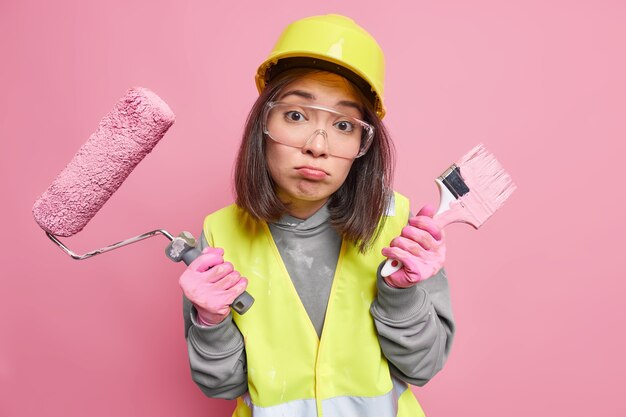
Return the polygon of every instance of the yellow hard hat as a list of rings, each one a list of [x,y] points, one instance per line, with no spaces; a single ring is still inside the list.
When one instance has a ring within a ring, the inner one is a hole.
[[[317,68],[337,73],[355,83],[372,102],[379,117],[384,117],[385,111],[383,100],[385,65],[383,52],[374,38],[351,19],[340,15],[331,14],[309,17],[291,23],[283,32],[269,56],[260,66],[255,77],[257,87],[260,93],[269,81],[278,73],[290,68],[307,67]]]

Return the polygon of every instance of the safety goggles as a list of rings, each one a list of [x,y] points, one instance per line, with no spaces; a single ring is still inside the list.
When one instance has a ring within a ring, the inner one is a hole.
[[[353,159],[364,155],[371,144],[374,134],[374,127],[366,122],[351,116],[342,113],[332,108],[309,104],[270,101],[266,104],[263,115],[263,131],[271,139],[278,143],[300,149],[320,135],[325,139],[328,154],[339,158]]]

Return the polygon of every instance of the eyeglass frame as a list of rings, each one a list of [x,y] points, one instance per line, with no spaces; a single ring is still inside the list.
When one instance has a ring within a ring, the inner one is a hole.
[[[280,105],[290,105],[299,106],[312,109],[325,111],[332,114],[349,118],[354,120],[360,124],[367,133],[365,139],[361,138],[361,143],[358,154],[353,158],[339,156],[330,154],[332,156],[347,159],[356,159],[366,154],[373,141],[375,131],[375,127],[369,123],[362,120],[356,117],[348,115],[330,107],[315,104],[295,103],[280,101],[274,101],[272,100],[265,103],[262,115],[262,124],[263,134],[267,135],[273,141],[282,144],[282,142],[272,137],[267,128],[268,117],[271,110]],[[326,129],[321,129],[324,131],[326,140],[328,141]],[[309,142],[307,141],[300,148],[304,147]]]

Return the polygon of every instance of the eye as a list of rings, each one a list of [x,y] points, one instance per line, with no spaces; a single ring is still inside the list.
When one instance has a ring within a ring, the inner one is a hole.
[[[297,111],[293,110],[292,111],[288,111],[284,114],[285,118],[289,121],[298,122],[305,120],[306,120],[305,116],[301,113]]]
[[[335,123],[334,125],[337,129],[343,132],[352,132],[354,129],[354,124],[346,120],[345,120]]]

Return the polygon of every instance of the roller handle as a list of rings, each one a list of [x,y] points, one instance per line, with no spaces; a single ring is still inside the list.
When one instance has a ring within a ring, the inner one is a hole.
[[[201,251],[196,247],[196,240],[190,232],[183,232],[174,238],[168,246],[165,251],[168,258],[175,262],[180,262],[181,260],[188,266],[199,256],[201,255]],[[241,315],[245,313],[251,307],[254,302],[254,299],[246,290],[233,301],[231,306],[235,311]]]

